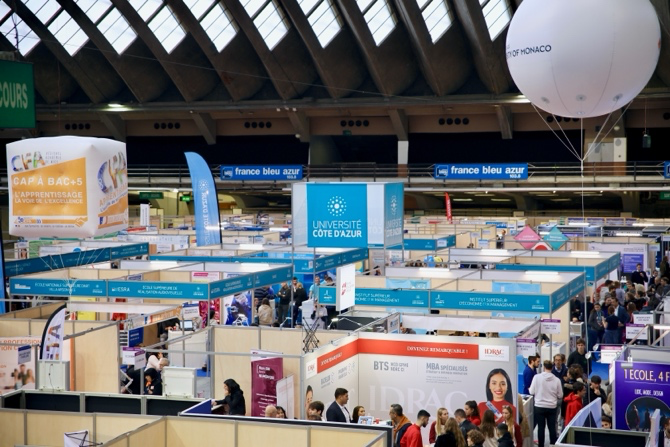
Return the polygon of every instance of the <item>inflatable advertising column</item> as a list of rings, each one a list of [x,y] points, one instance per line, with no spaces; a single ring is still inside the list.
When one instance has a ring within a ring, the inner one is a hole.
[[[9,206],[9,233],[14,236],[33,237],[72,237],[83,238],[101,235],[125,229],[128,224],[128,181],[125,143],[106,139],[65,136],[61,137],[28,139],[7,145],[8,182],[10,195]]]

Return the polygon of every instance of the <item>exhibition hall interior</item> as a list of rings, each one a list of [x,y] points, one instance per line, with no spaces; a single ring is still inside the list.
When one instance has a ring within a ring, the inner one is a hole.
[[[670,4],[665,0],[246,0],[0,0],[0,144],[6,152],[0,163],[1,266],[5,282],[0,294],[0,447],[28,446],[183,447],[214,445],[298,447],[532,447],[536,446],[670,447],[670,82]]]

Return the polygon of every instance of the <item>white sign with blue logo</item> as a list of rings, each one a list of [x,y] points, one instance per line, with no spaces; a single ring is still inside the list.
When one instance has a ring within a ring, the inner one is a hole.
[[[506,164],[489,164],[436,164],[434,170],[434,178],[438,179],[455,180],[490,180],[494,179],[507,180],[519,180],[528,178],[528,165],[524,163]]]
[[[404,188],[402,184],[379,183],[375,184],[357,183],[296,183],[293,188],[293,202],[292,206],[294,231],[294,245],[305,244],[309,247],[363,248],[396,245],[402,243],[404,202],[403,198]]]
[[[220,179],[226,181],[246,181],[285,180],[299,180],[303,178],[302,165],[249,165],[247,166],[221,166]]]

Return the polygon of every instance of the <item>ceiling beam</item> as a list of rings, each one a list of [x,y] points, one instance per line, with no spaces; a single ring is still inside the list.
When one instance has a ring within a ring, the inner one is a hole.
[[[510,90],[513,84],[507,65],[505,55],[505,43],[507,30],[498,35],[492,42],[479,0],[453,0],[457,15],[470,42],[470,47],[479,78],[490,92],[496,94],[504,93]]]
[[[123,56],[119,56],[109,41],[73,0],[58,0],[61,5],[84,32],[120,77],[138,102],[142,103],[154,100],[159,97],[167,86],[169,81],[156,62],[148,60],[142,60],[142,70],[138,69],[137,61]]]
[[[24,22],[27,26],[31,28],[40,39],[42,44],[46,46],[57,59],[58,61],[76,81],[84,92],[93,103],[100,103],[104,102],[108,99],[106,94],[100,89],[100,85],[96,84],[79,64],[63,47],[48,29],[32,12],[23,2],[19,1],[7,3]]]
[[[220,0],[229,11],[248,39],[264,66],[277,92],[282,99],[290,99],[298,97],[300,93],[292,81],[288,76],[282,65],[267,45],[253,22],[242,5],[239,0]]]
[[[194,73],[197,67],[187,67],[185,60],[178,60],[172,57],[165,49],[161,43],[146,23],[132,5],[126,0],[111,0],[143,42],[163,68],[186,102],[190,102],[200,99],[202,88],[201,79],[194,78]]]
[[[343,15],[356,39],[371,77],[380,93],[387,96],[399,95],[409,87],[419,74],[416,61],[407,35],[401,23],[397,23],[395,28],[378,46],[376,43],[364,16],[355,0],[337,0]]]
[[[408,119],[404,110],[402,109],[389,109],[388,113],[392,124],[399,141],[408,141],[409,130],[408,127]]]
[[[126,141],[126,128],[125,123],[121,117],[117,114],[101,113],[97,116],[99,116],[100,120],[110,132],[112,134],[113,138],[119,141],[124,142]]]
[[[216,127],[216,123],[210,114],[206,113],[194,113],[192,116],[196,126],[201,133],[208,145],[212,145],[216,144],[216,138],[217,134]]]
[[[294,112],[288,112],[288,117],[296,133],[296,137],[298,137],[301,142],[310,142],[310,130],[309,119],[304,112],[300,111],[296,111]]]
[[[509,106],[501,105],[496,105],[495,108],[497,118],[499,123],[502,136],[503,139],[513,139],[513,115],[511,110]]]

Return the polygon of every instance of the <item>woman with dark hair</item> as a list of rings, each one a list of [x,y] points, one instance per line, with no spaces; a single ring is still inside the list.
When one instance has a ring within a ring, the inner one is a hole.
[[[476,401],[470,400],[465,402],[464,410],[466,414],[467,419],[475,425],[478,426],[481,424],[481,419],[478,407]]]
[[[230,378],[224,381],[224,390],[225,398],[214,402],[217,404],[227,405],[228,409],[227,415],[240,415],[244,416],[246,413],[245,399],[242,391],[237,383],[234,379]]]
[[[365,408],[362,406],[357,406],[353,408],[352,417],[352,423],[357,424],[358,424],[359,418],[366,415]]]
[[[502,369],[498,368],[491,371],[487,377],[486,386],[486,391],[487,401],[478,403],[478,409],[480,413],[490,410],[494,413],[496,425],[503,422],[502,408],[506,405],[510,406],[515,410],[513,403],[513,396],[512,385],[508,374]]]
[[[277,412],[277,418],[287,419],[287,417],[286,412],[284,408],[280,406],[276,406]]]
[[[149,368],[144,372],[145,384],[145,389],[144,393],[147,395],[152,395],[157,396],[162,395],[162,384],[160,378],[160,374],[153,368]]]
[[[486,410],[482,415],[482,421],[479,427],[480,430],[484,436],[485,439],[483,443],[484,447],[498,447],[496,428],[495,417],[494,413],[490,410]]]

